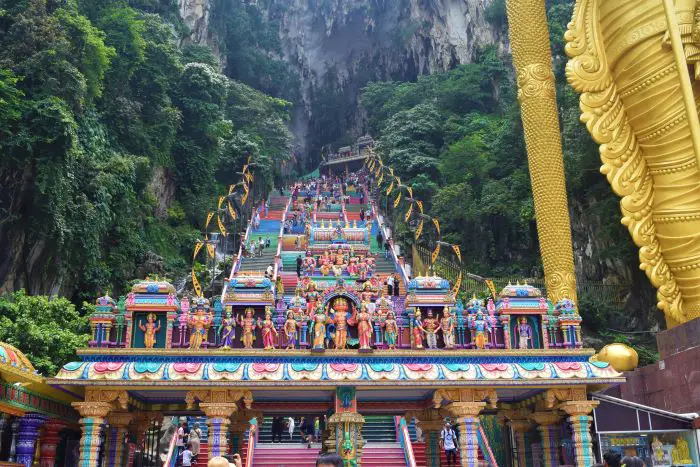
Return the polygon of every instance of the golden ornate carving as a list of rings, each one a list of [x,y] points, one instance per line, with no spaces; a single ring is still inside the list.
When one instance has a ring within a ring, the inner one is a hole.
[[[471,402],[480,403],[485,400],[489,400],[489,407],[496,409],[498,398],[496,390],[492,388],[451,388],[449,389],[440,389],[436,390],[433,396],[433,403],[435,408],[441,407],[443,401],[448,401],[451,403],[456,403],[460,402],[471,403]]]
[[[614,192],[621,197],[622,223],[626,226],[639,250],[640,265],[657,291],[658,307],[665,313],[668,325],[672,326],[700,316],[700,179],[688,116],[684,103],[679,70],[669,43],[663,3],[652,0],[622,0],[616,3],[597,0],[577,0],[572,20],[566,33],[568,61],[566,70],[567,80],[580,95],[581,118],[594,140],[601,145],[602,172],[607,178]],[[693,5],[678,1],[677,16],[686,57],[691,64],[698,55],[697,45],[692,43],[691,33],[696,32]],[[698,83],[692,83],[697,98]]]
[[[546,408],[553,408],[558,402],[575,401],[587,401],[587,394],[585,386],[575,386],[571,387],[565,387],[548,389],[545,393],[544,399]]]
[[[117,403],[120,409],[127,411],[129,399],[128,394],[126,390],[108,390],[90,387],[87,387],[85,391],[85,402],[98,402]]]
[[[516,69],[521,110],[538,232],[548,296],[554,303],[566,297],[577,303],[573,255],[561,143],[553,77],[551,69],[551,57],[548,28],[544,2],[540,0],[508,0],[507,5],[508,21],[513,54],[513,62]]]
[[[186,392],[185,401],[189,410],[194,409],[194,403],[197,401],[214,404],[236,403],[242,399],[246,409],[250,409],[253,401],[252,392],[248,390],[214,389],[210,389],[206,390],[193,390]]]
[[[600,402],[595,400],[586,400],[582,401],[569,401],[563,402],[557,407],[571,417],[579,417],[585,415],[589,415],[594,408],[598,406]]]
[[[98,417],[103,418],[107,416],[112,409],[112,404],[105,402],[74,402],[70,404],[76,409],[82,418],[93,418]]]
[[[562,415],[556,411],[541,411],[530,414],[530,418],[539,426],[549,426],[557,424],[561,421]]]

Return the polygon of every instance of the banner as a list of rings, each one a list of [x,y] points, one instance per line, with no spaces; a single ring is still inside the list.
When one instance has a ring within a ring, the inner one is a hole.
[[[214,213],[213,212],[209,212],[207,216],[207,219],[205,225],[205,230],[206,230],[210,222],[214,215]]]
[[[249,191],[248,186],[244,184],[243,187],[244,185],[245,192],[242,198],[241,199],[241,204],[242,206],[245,205],[248,197]]]
[[[419,223],[415,232],[415,240],[417,241],[419,238],[422,232],[423,226],[423,219],[420,219]]]
[[[409,220],[411,216],[413,207],[413,203],[409,204],[409,208],[407,212],[406,213],[404,222],[407,223]]]
[[[397,208],[400,202],[401,198],[401,192],[399,192],[394,202],[393,207],[396,208]]]
[[[422,201],[418,200],[415,201],[418,207],[421,214],[424,214],[423,205]]]
[[[218,225],[220,231],[223,236],[227,236],[227,232],[223,223],[220,216],[217,215],[217,219]]]
[[[460,271],[452,292],[455,296],[457,294],[461,286],[462,276],[463,275],[462,271]]]
[[[432,220],[436,228],[438,235],[439,237],[440,235],[440,227],[439,220],[436,218],[432,218]]]
[[[431,255],[431,264],[434,264],[439,254],[440,250],[440,243],[436,243],[435,249],[434,250]]]
[[[233,221],[237,219],[235,210],[234,209],[230,202],[227,202],[227,205],[229,213]]]
[[[193,260],[196,258],[201,249],[204,244],[205,243],[200,240],[198,240],[195,245],[194,253],[193,256]]]
[[[485,280],[485,282],[491,292],[491,294],[494,300],[496,300],[496,290],[494,284],[492,280]]]
[[[225,198],[224,196],[220,196],[218,200],[218,209],[221,209],[221,207]]]
[[[458,258],[460,263],[462,262],[462,261],[461,253],[459,245],[453,244],[452,247],[455,253]]]
[[[213,260],[215,257],[215,250],[214,245],[210,243],[206,243],[206,247],[209,255]]]
[[[202,294],[201,287],[197,279],[193,268],[191,271],[191,276],[194,290],[198,297],[202,297]]]
[[[394,184],[393,179],[392,181],[386,192],[386,194],[388,197],[391,193],[393,189]]]

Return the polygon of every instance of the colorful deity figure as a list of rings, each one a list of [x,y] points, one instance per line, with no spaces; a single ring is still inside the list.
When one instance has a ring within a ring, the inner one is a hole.
[[[332,267],[332,271],[334,276],[339,277],[342,275],[342,266],[338,265],[333,265]]]
[[[307,290],[306,294],[307,312],[309,314],[315,311],[319,297],[319,293],[316,289],[316,287],[313,281],[310,281]]]
[[[489,329],[489,323],[481,310],[478,310],[475,316],[471,320],[470,324],[470,328],[474,331],[474,344],[476,348],[484,350],[487,338],[486,334]]]
[[[147,321],[145,325],[139,320],[139,329],[144,332],[144,347],[149,349],[153,348],[156,342],[156,333],[160,330],[161,326],[159,322],[157,322],[156,315],[153,313],[149,313],[146,318]]]
[[[446,349],[453,349],[455,345],[454,333],[455,329],[455,320],[447,306],[445,306],[443,310],[443,315],[440,321],[440,327],[442,331],[443,338]]]
[[[233,347],[233,341],[235,337],[235,330],[236,322],[231,313],[230,307],[227,307],[225,316],[221,323],[219,331],[221,342],[221,349],[229,349]]]
[[[528,323],[526,317],[521,317],[518,324],[516,328],[516,332],[518,337],[518,348],[522,349],[526,349],[530,348],[530,344],[532,340],[532,336],[533,332],[532,327]]]
[[[332,309],[332,315],[328,322],[335,325],[335,332],[334,339],[335,349],[345,349],[347,346],[348,324],[354,324],[354,316],[348,309],[348,303],[346,299],[342,298],[337,298],[334,302]]]
[[[382,326],[384,330],[384,338],[388,349],[396,349],[398,334],[398,326],[396,321],[395,316],[393,311],[389,311],[385,320],[383,321]]]
[[[298,334],[299,322],[295,319],[293,311],[287,311],[287,318],[284,324],[284,331],[287,343],[286,349],[293,349],[296,347],[298,339]]]
[[[370,344],[371,337],[372,333],[372,317],[364,305],[360,310],[360,311],[357,315],[357,324],[359,344],[359,350],[367,350],[371,349]]]
[[[557,302],[556,309],[559,313],[557,321],[562,334],[563,340],[562,345],[567,348],[576,348],[582,346],[582,340],[580,326],[582,319],[578,312],[575,304],[572,300],[564,298]]]
[[[418,310],[416,310],[412,322],[413,320],[413,347],[417,349],[423,349],[423,336],[424,330],[422,326],[422,321],[421,312]]]
[[[266,307],[264,320],[258,320],[258,325],[261,329],[262,338],[263,342],[263,346],[265,350],[270,350],[275,348],[274,339],[278,334],[272,319],[272,312],[270,307]]]
[[[490,342],[492,348],[496,348],[497,346],[496,330],[498,326],[499,320],[496,314],[496,308],[492,298],[489,298],[487,302],[487,314],[486,318],[489,326]]]
[[[366,280],[368,271],[367,264],[364,258],[360,260],[358,267],[358,274],[361,280]]]
[[[190,314],[188,320],[188,324],[190,328],[189,350],[199,350],[204,342],[206,341],[206,337],[209,327],[213,320],[213,314],[210,312],[207,314],[202,307],[198,306],[195,312]]]
[[[308,252],[307,250],[305,259],[303,261],[304,269],[308,275],[313,275],[315,270],[316,262],[316,261],[309,250]]]
[[[361,298],[363,302],[367,302],[369,303],[375,294],[376,289],[373,285],[373,281],[372,280],[366,281],[362,284],[361,293]]]
[[[428,310],[427,317],[423,320],[422,327],[425,334],[426,342],[428,349],[437,349],[437,334],[441,328],[440,324],[433,314],[432,310]]]
[[[393,305],[390,299],[385,296],[382,291],[379,291],[379,296],[376,302],[376,307],[377,311],[382,317],[387,315],[386,314],[393,309]]]
[[[313,330],[313,336],[312,349],[322,350],[325,349],[326,329],[328,318],[322,305],[319,305],[316,310],[312,313],[311,317],[314,323]]]
[[[241,340],[245,349],[252,349],[255,336],[256,322],[254,318],[254,309],[250,307],[246,308],[244,316],[242,317],[239,315],[236,320],[242,329],[242,333]]]

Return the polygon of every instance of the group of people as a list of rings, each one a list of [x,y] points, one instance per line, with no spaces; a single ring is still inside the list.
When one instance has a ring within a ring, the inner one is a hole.
[[[185,467],[189,467],[195,464],[200,451],[200,447],[202,432],[197,422],[191,429],[188,426],[187,422],[182,422],[177,429],[177,437],[176,441],[177,453],[177,465]]]
[[[307,444],[310,448],[312,443],[321,441],[321,435],[326,425],[327,417],[325,414],[322,418],[317,416],[313,418],[302,416],[299,421],[299,429],[300,441]],[[289,417],[275,416],[272,421],[272,442],[282,442],[285,434],[290,442],[294,442],[294,435],[297,424],[294,418],[290,416]]]
[[[261,256],[263,255],[265,249],[271,247],[271,239],[259,236],[257,240],[252,236],[248,244],[247,245],[244,239],[242,242],[242,251],[243,255],[248,257]]]

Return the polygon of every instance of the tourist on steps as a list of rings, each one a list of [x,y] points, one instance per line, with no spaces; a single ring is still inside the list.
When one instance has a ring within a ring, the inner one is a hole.
[[[300,278],[301,276],[301,269],[303,261],[301,255],[298,255],[296,261],[296,267],[297,277]]]
[[[392,275],[389,275],[386,280],[387,290],[388,295],[391,297],[393,294],[394,279]]]
[[[192,465],[193,453],[191,450],[189,444],[185,449],[182,454],[182,466],[185,467],[191,467]]]
[[[290,443],[293,439],[293,435],[295,428],[295,423],[294,419],[291,415],[287,420],[288,424],[288,431]]]
[[[259,237],[259,245],[258,254],[259,256],[263,256],[263,252],[265,245],[264,241],[262,237]]]
[[[196,459],[200,452],[200,445],[202,433],[199,423],[195,423],[192,430],[191,429],[188,437],[190,449],[192,453],[194,459]]]
[[[400,279],[397,273],[394,273],[393,278],[394,278],[393,285],[394,285],[393,290],[393,296],[395,297],[399,297],[400,295]]]
[[[391,246],[388,240],[389,239],[387,239],[384,244],[385,254],[385,259],[389,259],[390,257],[390,252]]]
[[[445,452],[448,466],[452,465],[457,466],[456,450],[458,449],[458,444],[457,437],[455,432],[452,428],[449,422],[445,422],[445,426],[441,432],[440,437],[440,445]]]

